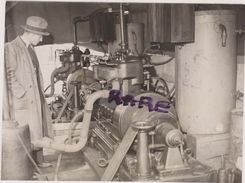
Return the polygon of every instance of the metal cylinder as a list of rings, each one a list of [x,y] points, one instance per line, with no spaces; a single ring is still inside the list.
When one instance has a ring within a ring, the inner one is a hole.
[[[149,158],[148,141],[148,135],[147,133],[143,131],[139,131],[138,134],[138,142],[137,157],[138,161],[137,166],[137,171],[139,176],[143,178],[145,178],[149,176],[150,174],[150,163]]]
[[[234,161],[232,162],[236,163],[238,157],[241,156],[242,156],[243,135],[243,109],[233,109],[231,113],[231,128],[230,135],[231,133],[230,148],[230,153],[229,153],[231,161]]]
[[[125,37],[125,33],[124,30],[125,32],[124,21],[124,8],[122,3],[120,3],[120,26],[121,40],[121,49],[124,49],[122,50],[126,49]]]
[[[177,147],[183,143],[183,139],[184,139],[182,134],[175,126],[170,123],[169,123],[165,122],[167,123],[162,123],[156,127],[156,139],[159,143],[163,143],[167,145],[169,147],[173,147],[171,148]]]
[[[139,122],[134,122],[132,125],[133,129],[139,130],[138,131],[137,138],[138,142],[137,147],[137,172],[139,179],[143,180],[147,180],[151,175],[150,164],[149,156],[148,139],[148,132],[154,129],[154,124],[151,122],[137,121]]]
[[[224,157],[225,156],[221,155],[221,167],[218,171],[218,175],[217,179],[218,177],[217,183],[226,183],[227,181],[227,173],[225,168],[225,164]]]
[[[236,74],[236,36],[235,32],[236,18],[234,11],[222,10],[216,10],[214,11],[197,11],[195,14],[195,42],[187,44],[183,46],[176,46],[175,50],[177,67],[176,71],[176,107],[180,123],[182,127],[183,131],[193,134],[216,134],[228,132],[230,123],[230,111],[234,108],[235,104]]]
[[[76,81],[72,81],[71,84],[72,84],[74,88],[73,93],[74,91],[73,99],[74,97],[74,110],[75,114],[78,114],[78,112],[80,108],[80,103],[79,90],[82,82]]]
[[[2,166],[1,179],[4,180],[32,180],[33,172],[33,167],[30,160],[29,160],[28,156],[23,147],[20,141],[20,137],[23,142],[29,153],[31,154],[31,148],[30,135],[28,125],[23,125],[25,126],[13,127],[7,127],[3,126],[2,133]]]
[[[226,183],[227,178],[226,175],[226,170],[224,169],[220,169],[218,172],[218,178],[217,183]]]
[[[128,47],[134,55],[138,56],[139,55],[143,53],[144,49],[144,24],[142,23],[131,23],[127,24],[127,33],[128,43]]]

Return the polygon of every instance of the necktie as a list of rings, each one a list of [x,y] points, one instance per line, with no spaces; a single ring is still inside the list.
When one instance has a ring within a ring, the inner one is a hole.
[[[36,72],[37,78],[37,80],[39,91],[41,91],[41,86],[39,74],[39,64],[36,54],[31,46],[28,46],[28,50],[30,54],[33,65]]]

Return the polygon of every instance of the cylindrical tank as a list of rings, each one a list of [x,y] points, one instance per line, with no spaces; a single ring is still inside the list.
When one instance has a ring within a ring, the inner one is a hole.
[[[242,156],[243,136],[243,109],[233,109],[231,113],[231,128],[230,135],[231,133],[230,148],[230,158],[235,164],[236,162],[238,157],[241,156]]]
[[[21,138],[27,149],[30,154],[31,154],[31,146],[29,129],[28,125],[22,126],[12,127],[14,126],[8,126],[8,127],[4,125],[2,129],[2,156],[1,175],[1,179],[4,180],[32,180],[33,172],[33,167],[19,139],[19,137]]]
[[[136,56],[143,53],[144,49],[144,24],[142,23],[128,23],[127,26],[127,42],[129,50],[131,50],[132,54]],[[120,46],[121,42],[120,25],[121,24],[116,24],[116,39],[113,43],[109,43],[109,52],[110,54],[114,54],[116,51],[117,50],[121,48]]]
[[[193,134],[216,134],[228,132],[230,123],[230,112],[235,106],[236,73],[236,36],[235,32],[236,20],[236,16],[233,11],[223,10],[208,11],[199,11],[195,12],[195,39],[194,43],[186,44],[182,46],[176,46],[175,51],[176,55],[176,107],[181,126],[184,131]]]

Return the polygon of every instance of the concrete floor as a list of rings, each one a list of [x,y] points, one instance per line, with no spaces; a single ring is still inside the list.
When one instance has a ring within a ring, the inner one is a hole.
[[[98,179],[91,168],[90,167],[84,160],[83,156],[81,152],[77,152],[79,153],[62,153],[62,157],[58,173],[58,180],[61,181],[98,181]],[[41,168],[43,175],[47,177],[49,181],[52,181],[56,179],[54,179],[55,171],[59,154],[57,153],[51,153],[53,154],[45,155],[45,160],[53,165],[52,167],[45,168]],[[41,178],[37,179],[40,180]]]

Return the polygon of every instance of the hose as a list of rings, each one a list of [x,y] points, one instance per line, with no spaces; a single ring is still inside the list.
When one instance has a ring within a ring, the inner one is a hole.
[[[72,132],[73,124],[82,117],[84,116],[84,111],[83,110],[81,111],[73,117],[69,126],[68,133],[68,143],[71,144],[72,138]]]
[[[165,80],[159,77],[151,77],[154,78],[157,80],[154,86],[154,88],[157,88],[157,85],[159,81],[163,84],[164,88],[166,88],[166,92],[167,92],[166,96],[169,96],[170,94],[170,92],[167,84]]]
[[[174,57],[170,57],[169,59],[162,62],[155,62],[151,60],[150,59],[150,64],[155,65],[153,66],[163,65],[168,63],[174,59]]]
[[[169,90],[169,95],[167,95],[167,97],[172,103],[173,101],[173,99],[175,95],[175,87],[174,85],[170,91]]]
[[[46,98],[54,96],[53,95],[55,90],[54,87],[55,82],[54,80],[57,74],[63,73],[68,71],[70,67],[69,63],[65,63],[65,66],[64,67],[60,67],[54,70],[51,75],[50,80],[51,81],[50,88],[50,92],[49,94],[45,94],[45,96]]]
[[[45,88],[44,93],[51,87],[51,84],[49,85]],[[56,79],[54,82],[54,85],[57,81]]]
[[[38,140],[33,142],[33,145],[36,147],[49,148],[60,151],[69,152],[77,152],[83,149],[87,143],[89,130],[91,119],[92,114],[93,106],[96,101],[101,98],[108,98],[109,94],[109,90],[100,90],[90,95],[85,105],[84,111],[84,115],[82,125],[83,125],[81,130],[80,133],[80,137],[78,143],[74,144],[63,144],[56,142],[49,138],[43,138],[43,140]]]

